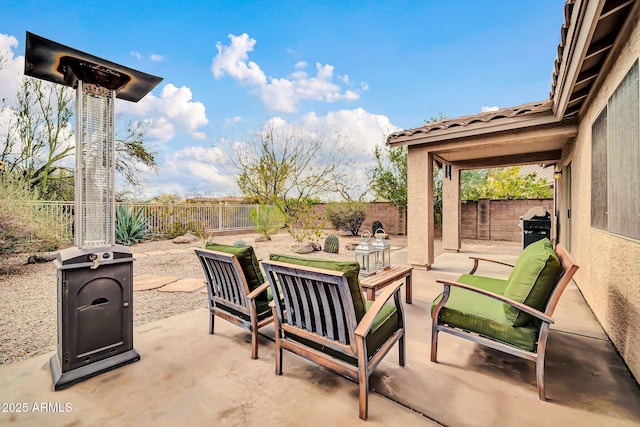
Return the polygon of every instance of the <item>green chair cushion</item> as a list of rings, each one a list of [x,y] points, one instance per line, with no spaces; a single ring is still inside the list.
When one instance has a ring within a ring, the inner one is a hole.
[[[272,300],[272,295],[269,288],[266,294],[267,294],[268,301],[261,301],[258,299],[256,299],[257,320],[260,321],[269,317],[272,315],[272,310],[268,303]],[[235,317],[241,318],[247,322],[250,322],[250,316],[247,314],[241,312],[232,307],[225,305],[221,303],[217,303],[216,308],[227,312],[231,314]]]
[[[507,286],[504,292],[505,296],[539,310],[544,311],[549,297],[556,283],[558,276],[561,271],[561,264],[549,239],[546,238],[535,242],[526,247],[519,257],[509,277]],[[507,304],[504,304],[504,312],[508,321],[515,326],[522,326],[530,323],[533,318],[529,315]]]
[[[260,269],[253,247],[249,246],[238,247],[238,246],[220,244],[212,242],[208,242],[205,246],[206,249],[225,253],[235,255],[239,262],[244,274],[250,291],[252,291],[264,283],[265,281],[264,277]],[[256,298],[256,302],[262,302],[267,303],[272,300],[268,296],[266,291]]]
[[[370,360],[384,344],[400,327],[398,314],[395,305],[391,304],[385,304],[374,320],[371,330],[365,339],[367,346],[367,360]],[[289,334],[285,333],[286,336],[309,347],[355,366],[358,364],[357,359],[344,354],[293,334]],[[367,309],[375,302],[372,301],[365,301]]]
[[[395,305],[386,303],[375,318],[371,330],[366,338],[368,358],[369,359],[375,355],[379,349],[400,327],[398,314]],[[365,301],[367,311],[374,302],[375,301]]]
[[[445,307],[441,309],[438,319],[438,324],[447,324],[454,327],[466,330],[530,351],[535,350],[539,326],[533,325],[518,327],[513,327],[511,322],[506,316],[502,302],[467,290],[451,287],[450,295]],[[504,291],[504,281],[493,280],[482,281],[482,288],[499,294]],[[442,294],[434,300],[431,309],[431,313],[442,298]],[[465,278],[461,277],[459,281],[464,283]]]
[[[366,311],[365,299],[360,285],[359,276],[360,266],[356,261],[350,262],[309,258],[280,254],[270,254],[270,260],[310,267],[342,272],[346,277],[349,285],[350,291],[354,305],[354,309],[356,317],[356,321],[360,322]]]

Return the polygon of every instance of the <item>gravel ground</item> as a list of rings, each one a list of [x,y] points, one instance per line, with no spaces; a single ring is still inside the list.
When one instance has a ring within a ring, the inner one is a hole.
[[[53,262],[25,266],[19,274],[0,276],[0,365],[13,363],[57,350],[57,318],[57,282],[56,269]],[[168,240],[142,243],[130,247],[136,259],[134,263],[134,275],[147,274],[177,276],[178,279],[189,277],[204,277],[199,262],[191,249],[204,246],[203,240],[190,244],[176,244]],[[156,290],[134,292],[134,327],[202,307],[207,307],[207,295],[198,291],[189,293],[181,292],[160,292]],[[249,234],[222,236],[214,237],[214,242],[230,244],[241,239],[254,247],[258,259],[267,259],[270,253],[292,253],[291,248],[294,242],[288,234],[280,233],[267,242],[254,242],[258,234]],[[340,254],[331,254],[324,252],[316,252],[310,255],[327,259],[354,260],[354,253],[343,248],[346,242],[358,241],[357,237],[340,237]],[[166,251],[173,249],[189,249],[188,253],[167,253],[143,256],[136,256],[136,254],[158,251]],[[390,243],[394,246],[406,246],[406,236],[391,236]]]

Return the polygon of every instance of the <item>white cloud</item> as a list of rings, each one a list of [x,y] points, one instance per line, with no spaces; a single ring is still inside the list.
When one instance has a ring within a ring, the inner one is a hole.
[[[239,194],[233,178],[220,169],[220,165],[226,161],[226,155],[221,149],[214,147],[190,146],[171,153],[167,154],[163,161],[161,174],[143,173],[142,175],[147,182],[141,187],[132,187],[123,183],[124,190],[133,193],[138,198],[149,198],[162,194],[175,194],[184,196],[201,195],[216,197]]]
[[[242,121],[242,118],[239,116],[235,116],[231,118],[225,120],[225,127],[229,127],[234,125]]]
[[[245,33],[240,36],[229,35],[232,44],[225,46],[219,41],[216,45],[219,53],[213,58],[211,69],[215,78],[220,79],[226,74],[242,84],[252,87],[256,91],[263,102],[270,110],[278,112],[293,113],[297,111],[297,105],[300,101],[309,100],[325,102],[350,101],[358,99],[361,95],[355,90],[347,88],[353,86],[348,75],[340,76],[335,79],[348,87],[345,88],[334,82],[334,65],[316,63],[316,76],[310,76],[305,70],[309,63],[299,60],[294,66],[294,71],[286,77],[267,77],[258,64],[249,60],[249,52],[253,51],[256,41]],[[360,90],[368,90],[367,83],[360,83]]]
[[[147,136],[161,143],[165,143],[170,140],[178,133],[185,133],[196,139],[206,139],[206,134],[199,130],[208,123],[204,104],[192,100],[192,92],[186,85],[179,88],[168,82],[163,88],[159,97],[149,94],[137,103],[122,101],[117,103],[118,112],[144,120],[148,129]]]
[[[151,61],[156,62],[163,62],[168,58],[164,55],[154,54],[151,54],[150,57]]]
[[[0,99],[5,98],[9,104],[15,102],[17,91],[21,84],[24,73],[24,56],[15,56],[14,50],[19,45],[18,41],[15,37],[0,33],[0,58],[4,59],[0,65]]]
[[[481,112],[490,112],[499,110],[499,107],[495,106],[482,106],[481,108]]]
[[[372,114],[361,108],[349,110],[341,110],[330,112],[324,116],[318,116],[314,113],[309,113],[302,117],[300,123],[304,128],[313,129],[322,129],[332,132],[337,132],[341,134],[344,142],[352,146],[357,157],[362,160],[370,159],[375,146],[384,144],[387,136],[400,128],[392,124],[386,116],[377,114]]]
[[[266,76],[255,62],[251,61],[247,62],[248,58],[248,52],[252,52],[256,42],[245,33],[240,36],[228,35],[232,43],[227,47],[220,42],[216,43],[218,54],[214,58],[212,62],[211,69],[215,78],[219,79],[226,73],[236,80],[245,83],[253,85],[261,85],[266,83]]]
[[[155,62],[163,62],[167,60],[167,58],[165,55],[155,54],[150,54],[148,57],[150,61]],[[130,54],[132,56],[138,61],[143,61],[141,60],[145,59],[145,55],[137,51],[131,51]]]

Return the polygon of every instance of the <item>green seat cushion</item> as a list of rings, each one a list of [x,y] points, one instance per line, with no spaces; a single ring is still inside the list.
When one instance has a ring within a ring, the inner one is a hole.
[[[366,338],[368,358],[370,359],[376,354],[379,349],[400,327],[398,314],[395,305],[386,303],[375,318],[371,330]],[[374,302],[375,301],[365,301],[367,311]]]
[[[301,257],[291,255],[277,254],[270,254],[270,260],[310,267],[342,272],[346,276],[353,302],[357,322],[360,322],[366,311],[365,299],[360,284],[358,275],[360,270],[360,265],[356,262],[351,262],[327,260]]]
[[[395,305],[391,304],[385,304],[374,320],[371,330],[365,339],[367,344],[367,360],[370,360],[384,344],[400,327],[398,314]],[[285,331],[285,336],[309,347],[355,366],[357,366],[357,359],[344,354],[293,334],[287,334]],[[372,301],[364,301],[367,309],[375,302]]]
[[[517,260],[509,277],[507,286],[504,292],[505,296],[539,310],[544,311],[549,297],[555,285],[561,270],[561,265],[557,255],[554,250],[550,240],[546,238],[535,242],[526,247]],[[504,311],[508,320],[515,326],[522,326],[532,322],[532,317],[509,305],[504,303]]]
[[[205,247],[207,249],[225,253],[235,255],[238,260],[246,279],[250,291],[252,291],[264,283],[265,281],[264,277],[260,269],[253,247],[249,246],[238,247],[238,246],[220,244],[212,242],[208,242]],[[267,303],[271,300],[266,291],[256,298],[256,302],[262,302]]]
[[[514,327],[511,321],[506,316],[502,302],[483,295],[459,288],[451,287],[450,295],[445,307],[441,309],[438,319],[438,324],[447,324],[454,327],[476,333],[520,348],[532,352],[536,346],[539,326],[533,325]],[[502,293],[501,288],[504,284],[497,281],[493,282],[485,281],[484,289],[497,293]],[[433,301],[431,313],[442,298],[442,294]]]
[[[268,301],[261,301],[260,299],[256,299],[257,320],[260,321],[272,315],[272,309],[269,305],[270,300],[271,302],[272,297],[270,289],[266,292]],[[233,316],[241,318],[247,322],[250,322],[250,316],[247,314],[241,312],[232,307],[225,305],[221,303],[217,303],[216,308],[227,312],[233,315]]]

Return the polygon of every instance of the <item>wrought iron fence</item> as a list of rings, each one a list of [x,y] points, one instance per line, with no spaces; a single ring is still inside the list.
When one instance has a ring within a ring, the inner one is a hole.
[[[71,241],[73,240],[73,224],[74,202],[45,201],[47,202],[35,202],[33,203],[40,212],[38,216],[47,229],[52,231],[59,239]]]
[[[260,206],[255,204],[245,205],[210,204],[195,204],[187,203],[169,204],[147,203],[121,203],[130,206],[135,213],[141,209],[145,211],[144,216],[148,218],[149,232],[153,234],[165,236],[189,230],[195,232],[200,231],[213,232],[217,231],[248,230],[255,229],[255,224],[250,218],[250,214],[253,209],[257,209],[259,214]],[[64,202],[41,201],[37,202],[38,208],[47,212],[48,225],[62,239],[73,240],[73,224],[74,202]]]

